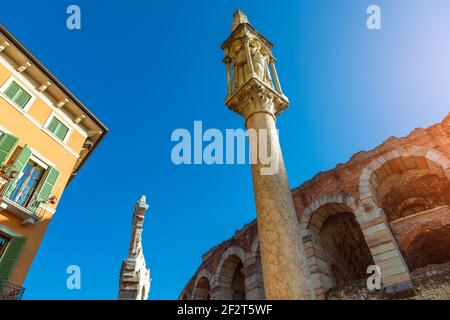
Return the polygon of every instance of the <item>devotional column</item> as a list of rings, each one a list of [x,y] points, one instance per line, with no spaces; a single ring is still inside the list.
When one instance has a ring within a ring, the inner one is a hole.
[[[243,13],[239,10],[234,14],[231,35],[221,46],[224,51],[228,85],[228,93],[225,103],[229,108],[244,117],[249,137],[253,179],[257,216],[265,294],[268,300],[297,300],[310,299],[310,292],[303,259],[303,248],[296,213],[280,147],[276,123],[276,116],[289,107],[289,100],[282,92],[275,66],[275,60],[272,54],[273,44],[255,30]]]

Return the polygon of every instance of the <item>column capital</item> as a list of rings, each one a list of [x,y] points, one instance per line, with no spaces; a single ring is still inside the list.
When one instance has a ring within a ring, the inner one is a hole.
[[[247,121],[249,117],[256,113],[266,113],[274,117],[280,114],[281,112],[289,107],[289,101],[287,97],[279,94],[274,90],[258,79],[256,78],[251,78],[236,92],[230,97],[226,99],[225,103],[230,109],[243,116]]]

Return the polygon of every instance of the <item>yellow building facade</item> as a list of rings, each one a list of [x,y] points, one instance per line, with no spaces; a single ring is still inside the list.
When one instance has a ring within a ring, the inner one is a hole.
[[[56,211],[57,207],[65,188],[109,130],[25,48],[4,27],[0,26],[0,297],[6,298],[23,293],[22,286],[49,223]]]

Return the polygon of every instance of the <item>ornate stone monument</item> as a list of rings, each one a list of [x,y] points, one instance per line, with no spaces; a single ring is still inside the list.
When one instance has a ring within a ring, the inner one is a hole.
[[[250,141],[250,148],[252,156],[252,172],[257,212],[257,216],[264,283],[266,298],[275,300],[282,299],[291,300],[310,299],[310,292],[302,257],[303,245],[300,238],[300,233],[296,214],[281,151],[276,124],[276,116],[289,107],[289,101],[282,91],[275,67],[275,59],[272,54],[273,44],[262,35],[257,32],[242,12],[238,10],[234,15],[231,36],[221,45],[224,51],[228,86],[228,93],[225,103],[230,109],[244,116],[247,129],[253,129],[257,136],[256,141]],[[265,146],[261,144],[266,144],[267,149],[272,151],[272,157],[277,160],[277,170],[271,174],[264,174],[265,166],[257,149]]]
[[[132,223],[132,233],[128,256],[123,262],[121,267],[119,289],[119,300],[147,300],[150,289],[150,270],[147,268],[143,252],[142,243],[142,236],[144,217],[146,211],[149,207],[146,202],[146,197],[142,196],[140,200],[136,204],[134,211]]]

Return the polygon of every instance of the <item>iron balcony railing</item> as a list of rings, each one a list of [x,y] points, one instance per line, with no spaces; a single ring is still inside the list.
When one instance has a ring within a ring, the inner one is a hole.
[[[25,288],[10,283],[4,280],[0,279],[0,300],[21,300],[23,296],[25,289]]]
[[[21,204],[16,200],[11,198],[11,195],[8,194],[9,188],[13,181],[11,180],[5,183],[0,193],[0,199],[8,205],[11,205],[11,210],[20,214],[25,221],[27,217],[34,219],[32,220],[37,221],[42,219],[45,213],[45,209],[40,206],[45,202],[36,200],[36,192],[31,198],[31,199],[26,206]],[[15,198],[20,200],[20,196]]]

